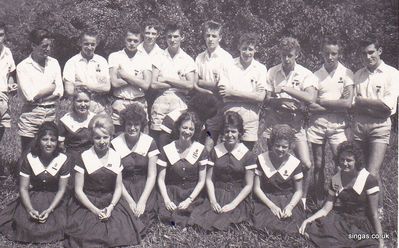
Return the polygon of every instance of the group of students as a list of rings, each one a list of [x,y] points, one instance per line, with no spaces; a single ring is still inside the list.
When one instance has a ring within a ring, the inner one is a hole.
[[[325,37],[320,44],[324,65],[314,73],[295,62],[301,52],[299,42],[293,37],[281,38],[279,46],[281,63],[269,69],[254,59],[258,44],[257,35],[246,33],[239,38],[238,47],[241,56],[235,59],[219,45],[222,38],[222,25],[214,21],[205,21],[202,30],[207,49],[194,60],[179,47],[184,39],[183,28],[177,23],[168,23],[164,30],[168,46],[164,51],[155,43],[161,32],[159,22],[150,18],[141,29],[134,24],[125,31],[125,48],[109,55],[108,60],[94,53],[99,37],[94,31],[83,31],[79,40],[81,51],[65,63],[63,76],[57,60],[49,56],[52,40],[47,30],[37,29],[30,33],[32,53],[15,68],[10,50],[4,46],[5,26],[0,24],[0,75],[2,122],[1,135],[9,124],[9,115],[7,110],[8,92],[18,88],[25,103],[18,121],[18,132],[21,137],[22,155],[20,163],[20,198],[9,204],[0,214],[0,232],[12,239],[24,242],[46,242],[65,239],[65,247],[111,247],[137,244],[156,219],[171,225],[198,226],[206,230],[224,230],[232,224],[247,222],[260,230],[272,230],[307,235],[317,246],[384,246],[380,218],[383,214],[379,172],[389,140],[391,127],[390,116],[396,112],[399,71],[380,60],[382,49],[377,40],[369,39],[359,45],[365,66],[354,74],[339,62],[342,46],[335,37]],[[324,175],[325,145],[328,141],[335,158],[336,173],[328,182],[328,193],[324,191],[326,179]],[[251,152],[258,139],[260,110],[262,105],[268,151],[256,156]],[[53,123],[59,99],[64,95],[64,89],[66,95],[71,96],[71,110],[60,119],[57,126]],[[312,176],[315,189],[311,197],[320,210],[306,219],[308,191]],[[348,233],[379,234],[379,239],[350,239]],[[314,165],[311,161],[308,142],[311,143]],[[353,122],[349,126],[348,115],[350,110]],[[15,73],[19,83],[15,87]],[[111,91],[112,104],[108,95]]]

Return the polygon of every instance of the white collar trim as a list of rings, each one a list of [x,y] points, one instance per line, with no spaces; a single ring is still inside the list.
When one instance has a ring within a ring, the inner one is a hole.
[[[51,161],[49,165],[46,167],[43,165],[38,156],[33,156],[30,152],[27,156],[28,161],[32,169],[35,176],[45,171],[46,171],[53,176],[55,176],[58,172],[67,159],[66,155],[61,153]]]
[[[285,163],[280,166],[278,170],[274,167],[270,160],[269,153],[270,152],[266,152],[264,153],[259,155],[258,158],[260,164],[263,171],[268,178],[272,177],[275,173],[279,173],[284,180],[287,180],[300,163],[300,160],[291,155],[290,154],[288,159]]]
[[[103,167],[114,172],[116,174],[117,174],[123,170],[123,166],[121,164],[121,160],[119,154],[112,149],[110,148],[108,152],[108,159],[106,165],[102,165],[102,163],[94,150],[94,147],[91,147],[91,148],[83,152],[81,156],[85,167],[87,171],[88,175],[94,172]]]
[[[81,129],[82,128],[88,128],[89,123],[92,118],[93,118],[95,114],[91,112],[89,112],[86,120],[82,122],[78,122],[72,118],[71,113],[68,113],[63,116],[60,120],[68,129],[74,133],[75,133]]]
[[[242,159],[249,150],[243,143],[240,143],[238,146],[233,149],[230,153],[239,161]],[[219,158],[223,156],[228,153],[230,152],[225,148],[224,143],[221,143],[214,147],[217,157]]]
[[[348,187],[352,187],[355,192],[359,195],[362,193],[368,177],[369,175],[369,173],[364,167],[358,174],[355,181],[352,186],[349,185]],[[344,188],[342,184],[341,175],[341,171],[337,172],[332,178],[332,184],[338,186],[338,192],[336,192],[336,195],[338,195]]]
[[[121,158],[123,158],[134,152],[135,153],[142,156],[146,156],[151,145],[153,138],[143,133],[140,133],[140,135],[139,139],[135,145],[130,150],[129,148],[126,141],[124,132],[122,133],[115,138],[111,141],[111,142],[117,152],[120,154]]]
[[[169,144],[165,146],[163,148],[166,155],[171,165],[175,164],[178,161],[182,159],[186,159],[191,165],[195,164],[199,158],[205,146],[197,142],[194,142],[190,147],[189,151],[185,157],[181,157],[177,150],[175,141],[174,141]]]

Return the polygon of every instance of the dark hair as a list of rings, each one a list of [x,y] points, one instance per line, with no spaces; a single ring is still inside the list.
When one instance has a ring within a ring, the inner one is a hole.
[[[342,47],[341,43],[337,38],[337,37],[331,35],[323,37],[321,44],[321,50],[323,50],[325,46],[330,45],[335,45],[339,47],[339,51]]]
[[[202,26],[202,32],[204,36],[205,34],[208,29],[211,30],[217,30],[219,33],[221,37],[222,35],[222,31],[223,27],[222,24],[213,20],[208,20],[210,21],[206,21]]]
[[[7,27],[5,23],[4,22],[0,22],[0,29],[3,29],[6,34],[7,31]]]
[[[138,34],[141,36],[141,29],[139,25],[135,22],[132,23],[128,26],[126,27],[125,31],[125,35],[127,35],[127,33]]]
[[[161,31],[161,27],[162,28],[161,24],[157,19],[153,18],[150,18],[145,21],[144,22],[142,28],[142,32],[144,33],[146,27],[150,28],[154,28],[158,33],[158,35]]]
[[[223,123],[222,127],[223,133],[227,127],[231,126],[236,127],[241,137],[244,134],[243,121],[242,117],[236,112],[231,111],[227,111],[224,115]]]
[[[34,142],[31,148],[31,154],[35,156],[39,156],[41,152],[40,139],[46,135],[51,134],[55,136],[57,141],[57,146],[53,153],[53,156],[56,157],[61,151],[61,150],[58,143],[59,132],[57,126],[54,122],[44,122],[39,128],[38,132],[35,137]]]
[[[94,28],[90,28],[83,30],[80,35],[79,38],[79,42],[80,44],[83,40],[83,37],[86,36],[95,37],[96,39],[96,43],[99,44],[99,35],[98,31]]]
[[[165,29],[164,28],[165,33],[179,31],[179,32],[182,37],[183,33],[183,27],[180,23],[176,22],[170,22],[166,24]]]
[[[172,132],[172,136],[174,139],[178,139],[179,137],[179,130],[184,121],[192,121],[194,124],[194,129],[195,127],[193,138],[192,136],[192,140],[196,141],[200,138],[199,137],[201,130],[201,123],[196,113],[192,111],[187,111],[180,116],[175,123],[175,124],[174,128]]]
[[[245,34],[241,35],[238,41],[238,50],[242,44],[247,43],[249,45],[255,45],[253,46],[257,47],[259,41],[258,36],[254,33],[243,33]]]
[[[342,154],[346,152],[354,156],[355,160],[355,166],[358,171],[359,171],[364,168],[364,161],[363,152],[361,148],[354,142],[349,141],[345,141],[341,143],[340,143],[337,148],[337,154],[335,160],[336,164],[339,168],[339,159]]]
[[[52,38],[48,30],[44,29],[35,29],[31,31],[29,35],[29,41],[34,44],[36,45],[40,45],[43,40],[46,39],[50,39]]]
[[[141,125],[140,129],[142,132],[144,128],[147,124],[147,116],[143,106],[137,103],[132,103],[125,108],[127,109],[122,110],[120,114],[120,120],[121,126],[125,126],[126,122],[129,121],[137,122]]]
[[[215,115],[217,112],[217,98],[213,95],[208,94],[196,93],[191,99],[188,103],[188,108],[191,110],[196,112],[201,120],[204,121]]]
[[[300,45],[297,39],[292,37],[283,37],[280,41],[279,46],[279,50],[282,51],[289,51],[293,49],[295,49],[296,53],[299,54],[301,50]]]
[[[85,93],[91,100],[92,98],[92,93],[87,87],[83,86],[78,86],[74,88],[74,92],[72,96],[72,99],[73,101],[76,100],[76,99],[80,92],[81,93]]]
[[[279,140],[286,140],[291,144],[294,140],[295,136],[295,132],[293,128],[287,124],[278,124],[274,126],[273,127],[270,135],[269,144],[270,148],[274,143]]]
[[[377,49],[381,48],[381,45],[378,39],[376,38],[378,37],[373,36],[369,36],[360,41],[359,48],[362,49],[363,49],[370,45],[374,44],[375,48]]]

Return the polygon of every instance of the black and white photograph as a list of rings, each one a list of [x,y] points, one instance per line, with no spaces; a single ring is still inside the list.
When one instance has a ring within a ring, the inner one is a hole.
[[[259,248],[267,247],[334,248],[389,248],[398,246],[398,188],[399,0],[0,0],[0,248],[109,248],[113,247],[172,248]]]

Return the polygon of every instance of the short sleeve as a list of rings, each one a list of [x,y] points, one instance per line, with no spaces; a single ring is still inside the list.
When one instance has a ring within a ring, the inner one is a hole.
[[[256,156],[250,151],[248,151],[245,157],[245,160],[243,164],[246,170],[253,170],[257,168],[258,167],[256,161]]]
[[[354,76],[353,72],[349,69],[346,69],[344,79],[344,87],[350,86],[354,85]]]
[[[77,158],[73,166],[73,168],[75,171],[80,173],[83,174],[85,173],[85,167],[82,159],[80,155],[79,158]]]
[[[161,127],[159,128],[163,129],[161,130],[167,133],[167,134],[171,134],[174,127],[175,122],[174,121],[169,115],[166,115],[162,122]]]
[[[23,159],[19,175],[24,177],[29,178],[32,174],[33,176],[33,172],[31,167],[28,161],[26,155],[24,159]]]
[[[108,58],[108,62],[109,68],[118,67],[119,67],[120,61],[118,58],[118,53],[116,52],[112,53],[111,53]]]
[[[74,57],[73,57],[67,61],[64,67],[63,73],[62,73],[64,82],[65,81],[68,81],[74,83],[75,83],[75,72]]]
[[[369,174],[369,176],[367,178],[365,185],[365,190],[367,195],[371,195],[376,193],[380,191],[377,179],[373,175]]]
[[[157,161],[156,163],[160,166],[163,167],[167,167],[167,158],[165,153],[163,149],[161,150],[163,151],[161,151]]]
[[[198,160],[199,166],[200,164],[200,169],[204,168],[209,164],[208,159],[209,155],[205,147],[204,147]]]
[[[70,177],[70,166],[72,159],[68,158],[67,159],[64,163],[60,169],[59,174],[61,179],[62,178],[66,178]]]
[[[58,124],[58,128],[59,134],[58,141],[60,142],[64,142],[65,140],[66,129],[65,124],[61,121],[59,121]]]
[[[217,157],[216,153],[214,149],[212,149],[212,150],[209,154],[208,161],[208,165],[210,166],[214,166],[215,162],[217,158]]]
[[[197,71],[197,67],[196,64],[192,58],[188,55],[187,56],[185,60],[186,60],[186,61],[183,73],[186,74],[188,73]]]
[[[304,78],[303,85],[303,89],[305,89],[309,87],[313,87],[318,88],[318,80],[317,78],[309,69]]]
[[[259,161],[258,156],[256,159],[256,166],[257,166],[255,170],[255,175],[260,176],[262,176],[263,173],[262,168]]]
[[[149,157],[149,158],[160,154],[160,151],[159,151],[157,146],[154,140],[153,139],[149,148],[147,156]]]
[[[292,175],[293,175],[293,179],[295,180],[299,180],[303,179],[304,174],[303,176],[302,165],[303,167],[302,163],[300,163],[293,172]]]
[[[265,90],[269,92],[273,92],[274,85],[273,82],[273,76],[274,78],[273,71],[275,70],[270,69],[266,74]]]

